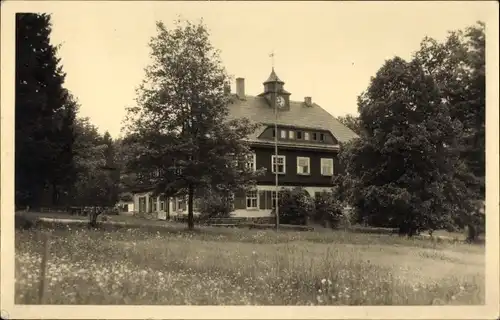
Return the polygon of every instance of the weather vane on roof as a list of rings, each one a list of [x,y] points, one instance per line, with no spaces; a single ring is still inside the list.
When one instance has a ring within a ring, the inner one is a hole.
[[[270,58],[271,56],[272,67],[274,70],[274,55],[275,57],[274,49],[269,55]]]

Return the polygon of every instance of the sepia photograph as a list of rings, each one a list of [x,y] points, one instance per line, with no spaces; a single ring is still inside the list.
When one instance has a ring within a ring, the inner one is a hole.
[[[498,206],[498,6],[495,2],[239,1],[2,1],[2,140],[1,151],[2,319],[69,318],[143,319],[190,318],[405,318],[498,319]],[[244,309],[200,309],[207,306],[248,307]],[[185,307],[171,312],[156,307]]]

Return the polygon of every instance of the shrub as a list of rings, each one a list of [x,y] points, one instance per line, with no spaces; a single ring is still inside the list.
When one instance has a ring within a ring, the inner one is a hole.
[[[38,224],[38,219],[33,218],[29,218],[23,215],[17,214],[15,214],[15,229],[19,229],[26,230],[30,229],[34,227]]]
[[[342,220],[345,220],[344,214],[341,202],[336,199],[334,195],[330,192],[324,191],[315,197],[314,204],[315,209],[313,217],[314,221],[321,224],[326,227],[337,228]]]
[[[279,198],[279,211],[280,223],[286,224],[303,225],[308,224],[308,220],[314,215],[314,202],[308,193],[308,192],[301,188],[296,188],[292,190],[286,190],[280,191]]]
[[[200,201],[199,205],[200,215],[200,219],[219,218],[225,218],[229,217],[232,210],[232,201],[228,196],[214,192],[209,192],[204,196],[203,201]]]

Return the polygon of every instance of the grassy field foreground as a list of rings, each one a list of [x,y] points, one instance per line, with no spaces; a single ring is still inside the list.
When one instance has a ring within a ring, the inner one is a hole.
[[[484,246],[445,242],[438,243],[422,239],[411,240],[388,235],[358,234],[339,231],[333,232],[302,232],[284,231],[278,234],[270,230],[225,229],[206,227],[190,233],[179,228],[168,228],[163,231],[121,227],[110,230],[88,230],[81,226],[67,226],[53,229],[39,228],[26,231],[16,231],[16,304],[38,304],[41,255],[43,254],[41,231],[49,231],[51,235],[45,304],[116,304],[211,305],[419,305],[442,304],[484,304],[485,276]]]

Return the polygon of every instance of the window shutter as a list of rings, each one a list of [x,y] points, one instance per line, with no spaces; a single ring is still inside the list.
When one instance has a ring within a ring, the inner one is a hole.
[[[265,204],[265,191],[259,191],[259,209],[266,209]]]
[[[272,209],[272,193],[271,191],[267,191],[265,192],[266,202],[266,207],[267,205],[266,209]]]

